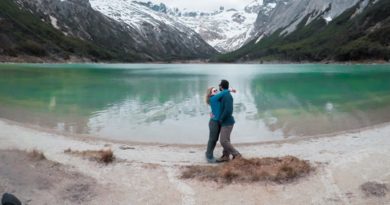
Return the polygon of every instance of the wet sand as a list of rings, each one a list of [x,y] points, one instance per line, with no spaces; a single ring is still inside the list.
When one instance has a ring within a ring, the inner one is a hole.
[[[0,120],[0,191],[13,192],[26,204],[138,204],[298,204],[390,204],[390,192],[383,196],[368,196],[359,188],[362,184],[371,181],[390,185],[390,125],[385,125],[359,131],[332,136],[308,138],[289,141],[238,145],[237,147],[245,157],[277,157],[292,155],[309,161],[316,169],[313,173],[292,183],[282,184],[260,182],[239,184],[224,184],[213,182],[202,182],[195,180],[181,180],[179,176],[185,165],[206,165],[203,146],[124,143],[95,139],[68,137],[58,134],[26,127],[16,123]],[[111,148],[116,156],[114,163],[106,165],[64,153],[67,148],[74,150],[98,150],[104,148]],[[36,149],[44,153],[48,161],[40,162],[26,160],[22,152],[13,150],[31,150]],[[75,195],[71,190],[81,190],[79,195]],[[217,157],[221,151],[219,144],[216,153]],[[46,182],[42,186],[42,177]]]

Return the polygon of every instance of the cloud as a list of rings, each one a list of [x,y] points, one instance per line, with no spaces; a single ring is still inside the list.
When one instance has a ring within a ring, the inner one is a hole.
[[[157,3],[161,2],[172,8],[172,7],[176,7],[182,9],[186,8],[186,9],[191,11],[195,10],[206,11],[213,11],[219,9],[221,5],[222,6],[226,9],[233,8],[237,8],[237,9],[245,7],[248,4],[254,1],[255,0],[151,0],[152,2]],[[149,0],[145,0],[143,1],[147,1]]]

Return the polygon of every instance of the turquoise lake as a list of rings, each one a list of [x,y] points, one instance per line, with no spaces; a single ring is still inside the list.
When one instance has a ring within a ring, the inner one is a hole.
[[[238,92],[234,95],[234,115],[237,122],[232,133],[232,143],[241,143],[271,141],[353,130],[383,123],[390,121],[390,65],[330,65],[313,64],[295,65],[205,64],[0,64],[0,118],[56,130],[63,133],[85,134],[89,136],[115,140],[183,144],[206,144],[208,136],[209,107],[203,102],[207,87],[218,85],[221,79],[227,79]]]

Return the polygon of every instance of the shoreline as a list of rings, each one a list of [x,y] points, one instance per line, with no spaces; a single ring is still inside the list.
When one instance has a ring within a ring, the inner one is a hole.
[[[390,185],[390,124],[373,127],[353,133],[349,132],[329,137],[311,138],[297,141],[261,144],[241,145],[237,146],[244,157],[277,157],[289,155],[298,157],[304,160],[308,160],[317,170],[310,175],[290,184],[259,183],[249,184],[222,184],[192,180],[182,180],[179,176],[183,166],[194,165],[206,165],[204,157],[204,146],[146,145],[131,145],[99,139],[80,139],[34,129],[0,119],[0,148],[3,152],[12,154],[12,150],[30,150],[35,149],[44,153],[47,159],[65,166],[64,172],[78,173],[95,181],[95,186],[105,190],[103,195],[99,192],[80,204],[99,204],[103,202],[119,204],[203,204],[212,201],[216,204],[294,204],[390,204],[390,193],[382,197],[366,197],[359,187],[364,183],[373,181]],[[110,147],[117,159],[113,164],[103,165],[64,153],[67,148],[74,150],[97,150]],[[17,186],[11,183],[0,184],[0,193],[4,189],[14,189],[17,195],[22,197],[27,193],[18,191]],[[41,204],[38,199],[31,199],[30,205]],[[222,151],[220,145],[217,145],[216,156]],[[5,180],[1,174],[0,165],[0,183]]]
[[[211,62],[207,60],[186,60],[164,61],[140,62],[122,62],[114,61],[110,62],[100,61],[95,61],[84,59],[80,61],[69,61],[65,60],[61,61],[50,60],[44,61],[45,60],[26,61],[20,60],[22,61],[4,61],[0,60],[0,64],[60,64],[118,64],[191,64],[204,65],[211,64],[209,65],[229,64],[233,65],[237,64],[258,65],[265,65],[288,64],[300,65],[307,64],[322,64],[327,65],[325,64],[348,65],[360,65],[358,64],[365,65],[390,65],[390,61],[380,60],[373,60],[351,61],[319,61],[321,62],[313,61],[314,62],[308,61],[297,62],[293,61],[249,61],[227,62]]]
[[[84,134],[72,133],[57,131],[53,129],[35,125],[15,121],[0,117],[0,122],[4,122],[10,125],[14,125],[22,127],[31,129],[36,131],[59,135],[72,139],[76,140],[89,141],[103,141],[111,143],[122,144],[133,146],[161,146],[182,147],[189,148],[193,147],[195,148],[204,147],[204,144],[177,144],[171,143],[149,142],[145,142],[128,140],[110,139],[105,138],[96,136],[89,134]],[[383,128],[390,127],[390,122],[384,122],[379,124],[350,130],[346,130],[337,132],[322,134],[307,136],[292,136],[289,138],[279,140],[275,140],[252,142],[232,142],[238,147],[243,147],[248,146],[255,145],[262,146],[260,145],[279,144],[296,143],[301,141],[305,141],[313,139],[329,138],[336,137],[342,135],[348,135],[355,134],[366,131],[375,129],[379,129]]]

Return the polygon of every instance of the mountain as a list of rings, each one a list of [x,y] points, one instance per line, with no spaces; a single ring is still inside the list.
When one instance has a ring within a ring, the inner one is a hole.
[[[262,0],[255,0],[249,4],[237,9],[229,9],[222,6],[216,11],[208,12],[174,8],[161,3],[154,3],[150,1],[112,0],[0,0],[0,61],[11,61],[21,56],[26,58],[45,59],[52,61],[106,61],[139,62],[183,60],[212,58],[213,61],[231,62],[244,61],[327,61],[373,60],[389,60],[389,18],[390,4],[388,0]],[[218,55],[217,50],[223,54]]]
[[[264,16],[260,12],[255,24],[254,34],[256,38],[249,42],[238,50],[219,56],[214,60],[225,62],[262,60],[269,61],[334,61],[383,60],[387,61],[390,57],[390,51],[389,47],[390,41],[390,1],[386,0],[348,0],[344,1],[330,0],[321,0],[317,1],[303,0],[281,0],[276,2],[275,8],[271,11],[271,15]]]
[[[0,61],[23,61],[34,62],[51,61],[56,62],[70,60],[79,61],[110,60],[125,60],[129,61],[134,60],[135,56],[129,56],[125,59],[120,58],[117,54],[88,42],[80,39],[67,36],[49,24],[45,22],[29,11],[22,9],[20,5],[11,0],[0,0]]]
[[[253,2],[240,9],[226,9],[222,4],[219,10],[213,12],[197,11],[193,11],[189,9],[183,9],[173,8],[162,3],[144,2],[139,2],[137,3],[157,12],[166,14],[169,18],[190,28],[200,35],[205,41],[220,52],[224,53],[236,50],[253,38],[252,33],[257,16],[260,9],[268,10],[274,5],[270,4],[266,4],[262,5],[261,0],[254,0]]]
[[[107,16],[96,10],[92,7],[88,0],[6,0],[2,0],[3,4],[12,5],[12,15],[5,16],[9,22],[13,22],[24,31],[19,32],[20,39],[28,39],[28,33],[34,33],[35,38],[40,40],[32,40],[37,48],[41,41],[49,41],[51,37],[39,30],[44,27],[52,31],[59,36],[53,43],[53,45],[63,44],[74,50],[78,43],[67,45],[67,41],[58,39],[77,39],[77,41],[98,48],[105,53],[106,58],[99,57],[100,52],[93,51],[97,56],[94,60],[136,61],[161,61],[180,60],[206,58],[216,54],[216,50],[210,46],[197,34],[187,27],[178,24],[172,25],[163,21],[163,19],[154,18],[154,11],[150,10],[144,13],[136,8],[126,11],[146,21],[141,21],[136,24],[130,24],[129,22],[119,21],[112,15]],[[45,45],[40,45],[41,49],[51,54],[50,49]],[[36,24],[29,24],[29,18],[35,19]],[[16,49],[15,53],[21,52],[22,49]],[[108,1],[101,0],[104,6]],[[22,15],[28,12],[28,17]],[[116,13],[113,15],[121,15],[121,13]],[[32,31],[27,33],[25,30]],[[3,14],[3,9],[9,8],[1,8]]]
[[[131,35],[137,37],[140,45],[144,45],[144,48],[152,52],[151,56],[161,55],[159,60],[170,59],[186,59],[207,58],[217,53],[216,50],[206,43],[199,34],[181,23],[174,20],[166,15],[148,8],[134,1],[114,0],[90,0],[92,8],[119,22],[125,26],[125,29],[131,30]]]
[[[341,1],[337,0],[318,0],[314,1],[308,0],[264,0],[264,4],[272,4],[273,8],[270,10],[261,10],[259,14],[255,23],[255,27],[254,31],[256,36],[268,35],[274,32],[278,29],[283,28],[285,33],[290,33],[296,29],[298,24],[299,24],[306,18],[308,18],[305,23],[308,24],[312,21],[316,19],[317,17],[321,17],[329,21],[338,16],[343,12],[349,8],[357,4],[361,0],[345,0]]]
[[[175,19],[191,28],[201,35],[203,39],[216,49],[223,53],[235,50],[241,47],[251,36],[249,36],[250,32],[254,25],[257,15],[256,10],[247,10],[225,9],[222,7],[219,11],[207,14],[199,12],[195,13],[191,13],[194,15],[177,15],[173,17]]]

